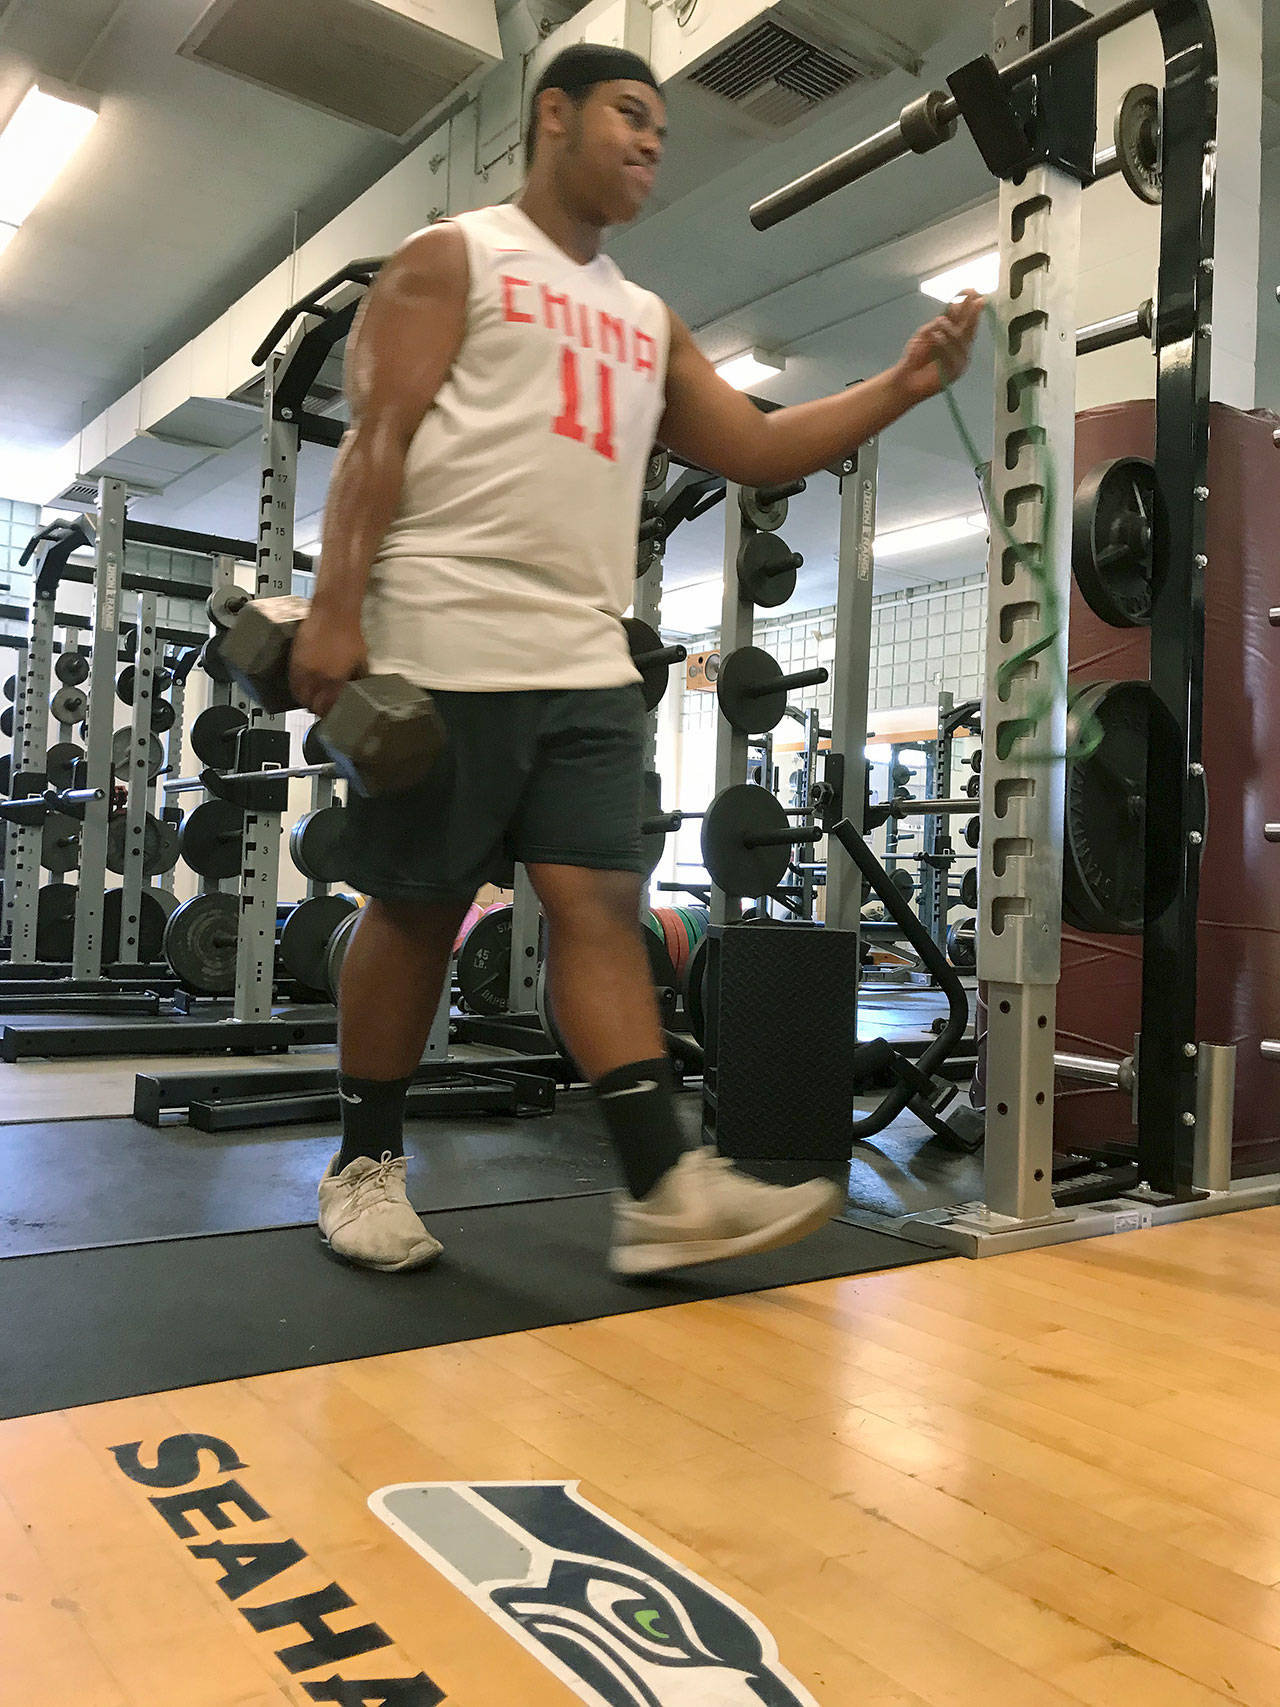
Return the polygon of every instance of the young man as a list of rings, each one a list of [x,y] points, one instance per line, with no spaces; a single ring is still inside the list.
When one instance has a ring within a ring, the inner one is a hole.
[[[363,671],[397,671],[433,691],[450,736],[446,757],[413,794],[349,803],[349,879],[370,897],[345,959],[339,999],[343,1144],[320,1185],[320,1229],[336,1253],[385,1272],[429,1263],[440,1251],[406,1199],[402,1132],[405,1095],[437,1008],[457,928],[476,890],[511,856],[525,864],[548,921],[551,992],[560,1029],[595,1090],[627,1186],[616,1202],[611,1264],[620,1273],[644,1273],[784,1245],[820,1227],[844,1199],[829,1181],[766,1187],[682,1140],[639,920],[643,704],[619,617],[632,601],[644,469],[655,441],[739,484],[760,485],[814,474],[878,432],[964,369],[981,304],[967,299],[915,337],[894,369],[839,395],[765,416],[715,375],[681,320],[655,295],[627,282],[600,249],[605,228],[635,219],[651,191],[663,148],[665,105],[648,64],[628,52],[582,44],[553,59],[535,91],[528,141],[529,178],[517,203],[462,214],[410,237],[377,277],[350,342],[347,374],[353,421],[334,468],[313,610],[293,649],[292,682],[301,701],[322,716],[346,681]]]

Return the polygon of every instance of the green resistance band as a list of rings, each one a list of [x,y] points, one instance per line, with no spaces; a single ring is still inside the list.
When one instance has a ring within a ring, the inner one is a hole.
[[[1068,691],[1056,643],[1063,629],[1062,612],[1054,577],[1049,573],[1047,554],[1052,548],[1058,488],[1055,457],[1046,442],[1042,533],[1045,543],[1043,550],[1015,539],[1007,523],[992,501],[989,463],[981,476],[989,522],[1037,586],[1042,606],[1041,635],[1002,664],[997,675],[997,691],[1002,693],[1027,664],[1047,653],[1051,668],[1048,682],[1031,694],[1026,716],[1020,720],[1011,741],[1022,740],[1053,713],[1057,690]],[[1026,750],[1020,756],[1029,762],[1040,763],[1088,759],[1102,742],[1102,729],[1094,713],[1068,713],[1068,739],[1064,752]],[[952,391],[939,358],[938,366],[944,380],[942,393],[962,447],[976,471],[981,471],[984,462]],[[994,309],[988,302],[983,311],[995,339],[1001,331]],[[1029,428],[1032,424],[1025,396],[1022,401],[1022,425]]]

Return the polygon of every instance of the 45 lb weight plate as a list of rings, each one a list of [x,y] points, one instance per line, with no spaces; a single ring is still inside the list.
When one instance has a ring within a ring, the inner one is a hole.
[[[167,921],[163,939],[164,954],[179,982],[194,994],[225,995],[232,993],[235,983],[239,898],[231,893],[214,892],[192,898],[176,908]]]

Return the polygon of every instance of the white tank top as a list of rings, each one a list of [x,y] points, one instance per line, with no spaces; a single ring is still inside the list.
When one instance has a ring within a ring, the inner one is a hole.
[[[425,687],[463,691],[614,687],[637,679],[619,619],[634,597],[637,537],[646,465],[664,407],[670,321],[661,298],[625,280],[614,262],[602,253],[586,265],[575,262],[513,204],[460,214],[453,220],[464,236],[470,272],[465,334],[457,359],[410,445],[399,508],[371,573],[363,625],[374,672],[396,670]]]

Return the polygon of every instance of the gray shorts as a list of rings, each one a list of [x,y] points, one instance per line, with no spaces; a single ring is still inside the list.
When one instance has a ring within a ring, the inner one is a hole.
[[[640,686],[636,684],[610,689],[463,693],[444,691],[433,694],[448,733],[448,748],[427,781],[410,791],[367,800],[350,791],[345,822],[346,879],[359,891],[377,899],[467,903],[483,883],[510,882],[512,860],[642,873],[641,824],[646,716]]]

